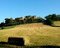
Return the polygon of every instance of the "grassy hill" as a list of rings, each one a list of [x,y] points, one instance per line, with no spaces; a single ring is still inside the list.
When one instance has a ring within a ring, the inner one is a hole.
[[[8,41],[8,37],[23,37],[25,41],[25,45],[33,46],[34,44],[34,46],[47,45],[56,45],[60,46],[60,27],[53,27],[45,25],[44,25],[41,23],[30,23],[32,24],[28,24],[18,25],[13,28],[9,29],[0,30],[0,41],[4,41],[7,42]]]
[[[60,26],[60,21],[55,21],[54,24],[56,26]]]

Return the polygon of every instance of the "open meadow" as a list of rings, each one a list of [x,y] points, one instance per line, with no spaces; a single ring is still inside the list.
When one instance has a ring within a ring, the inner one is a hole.
[[[25,42],[24,44],[28,46],[36,46],[49,45],[55,45],[60,46],[60,27],[53,27],[45,25],[44,25],[41,23],[30,23],[32,24],[28,24],[18,25],[14,27],[13,28],[0,30],[0,42],[7,42],[9,37],[23,37]]]
[[[56,21],[54,22],[55,26],[59,26],[60,28],[60,21]]]

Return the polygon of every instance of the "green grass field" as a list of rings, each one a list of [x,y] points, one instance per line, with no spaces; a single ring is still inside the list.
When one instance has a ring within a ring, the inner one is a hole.
[[[18,25],[12,28],[0,30],[0,41],[4,41],[7,42],[8,41],[8,37],[23,37],[25,41],[25,45],[32,46],[36,46],[49,45],[55,45],[60,46],[60,27],[53,27],[45,25],[44,25],[41,23],[30,23],[32,24],[28,24]]]

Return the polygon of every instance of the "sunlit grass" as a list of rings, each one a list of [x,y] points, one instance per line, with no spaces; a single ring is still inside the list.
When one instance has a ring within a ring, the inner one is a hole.
[[[23,37],[25,41],[25,45],[32,45],[30,46],[34,45],[38,46],[39,45],[59,45],[60,47],[60,27],[53,27],[45,25],[44,25],[41,23],[34,23],[30,24],[18,25],[13,28],[8,29],[0,30],[0,41],[6,41],[7,42],[8,41],[8,37]]]
[[[56,26],[60,26],[60,21],[55,21],[54,24]]]

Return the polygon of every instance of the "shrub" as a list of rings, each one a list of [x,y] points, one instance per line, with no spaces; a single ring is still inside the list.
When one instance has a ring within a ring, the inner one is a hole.
[[[43,21],[44,24],[52,26],[53,25],[53,21],[49,19]]]

